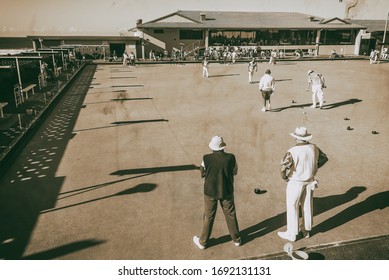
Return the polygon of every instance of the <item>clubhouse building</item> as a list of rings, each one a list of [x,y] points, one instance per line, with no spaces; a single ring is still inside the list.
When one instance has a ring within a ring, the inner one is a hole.
[[[140,19],[136,22],[136,26],[129,29],[128,33],[117,36],[87,36],[83,35],[69,36],[61,36],[34,35],[23,37],[9,38],[1,37],[0,42],[0,55],[13,54],[13,49],[26,50],[35,50],[56,47],[74,47],[75,53],[87,59],[111,59],[116,56],[120,59],[124,51],[128,53],[134,52],[138,58],[148,58],[151,51],[170,54],[174,51],[190,52],[195,49],[216,48],[226,46],[250,49],[275,50],[287,52],[301,50],[312,55],[329,55],[334,49],[338,54],[349,55],[369,55],[372,48],[380,50],[383,43],[384,33],[386,29],[386,20],[372,20],[342,19],[337,17],[327,19],[305,14],[292,12],[240,12],[206,11],[185,11],[180,10],[145,23]]]
[[[135,37],[139,37],[142,50],[138,50],[138,57],[145,57],[150,50],[163,51],[179,50],[184,51],[189,51],[195,48],[205,48],[223,46],[237,46],[245,48],[259,47],[263,50],[273,49],[286,51],[299,49],[308,50],[315,55],[328,55],[332,50],[345,55],[363,55],[368,54],[372,48],[376,48],[382,41],[384,30],[385,20],[374,21],[364,20],[349,20],[336,17],[327,19],[305,14],[290,12],[231,12],[209,11],[178,11],[145,23],[141,20],[137,21],[136,27],[131,29]],[[374,29],[369,33],[369,27]]]

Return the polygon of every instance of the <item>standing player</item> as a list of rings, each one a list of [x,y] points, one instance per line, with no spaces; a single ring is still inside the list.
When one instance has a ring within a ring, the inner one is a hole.
[[[281,177],[287,182],[286,195],[287,217],[287,230],[282,232],[278,232],[278,236],[284,239],[294,242],[299,234],[299,210],[301,205],[302,210],[303,224],[302,231],[305,238],[309,238],[312,227],[313,211],[313,190],[318,187],[318,183],[315,177],[319,168],[323,166],[328,160],[327,156],[314,144],[310,143],[312,136],[305,127],[297,127],[294,132],[289,134],[296,140],[296,145],[289,149],[281,161]]]
[[[257,64],[255,61],[255,60],[254,56],[250,62],[249,62],[248,66],[249,82],[251,85],[252,81],[253,75],[254,73],[254,69],[257,72],[258,69]]]
[[[203,61],[202,62],[203,77],[209,78],[207,77],[209,77],[209,73],[208,69],[209,67],[209,62],[206,57],[205,57]]]
[[[238,169],[237,161],[234,154],[225,152],[224,150],[226,145],[221,136],[214,136],[208,146],[212,149],[212,153],[204,155],[203,160],[200,166],[201,176],[204,180],[204,201],[203,224],[201,236],[194,236],[193,239],[194,244],[200,249],[205,249],[211,235],[218,205],[219,203],[222,208],[231,238],[237,247],[241,245],[241,236],[239,229],[234,199],[234,176],[237,175]]]
[[[265,75],[262,76],[260,80],[259,87],[259,91],[260,91],[264,101],[264,105],[261,111],[266,112],[266,111],[271,109],[271,104],[270,99],[274,92],[275,88],[275,82],[274,78],[270,75],[271,73],[270,69],[265,70]]]
[[[316,97],[317,97],[319,101],[319,105],[320,109],[322,109],[324,101],[324,94],[323,89],[326,88],[325,84],[325,80],[323,75],[319,73],[315,73],[313,70],[309,70],[308,73],[308,81],[307,90],[308,92],[310,85],[312,89],[312,103],[311,108],[316,108]]]

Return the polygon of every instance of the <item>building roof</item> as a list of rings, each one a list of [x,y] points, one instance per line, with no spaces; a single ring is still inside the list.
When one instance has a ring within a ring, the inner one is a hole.
[[[47,36],[41,35],[43,36],[35,35],[31,35],[33,36],[28,36],[25,38],[32,40],[39,40],[40,37],[44,40],[68,40],[75,41],[79,40],[86,41],[94,41],[98,40],[105,41],[135,41],[139,40],[139,38],[135,36],[101,36],[103,35],[95,36],[86,36],[82,35],[70,36],[60,36],[62,35],[54,36]]]
[[[292,12],[238,12],[216,11],[183,11],[179,10],[173,13],[139,25],[138,28],[152,28],[156,29],[160,28],[201,29],[251,29],[328,29],[364,29],[364,27],[354,23],[336,18],[330,19],[326,19],[310,15]],[[203,14],[205,19],[200,19]]]
[[[350,22],[366,27],[366,31],[371,33],[376,32],[384,32],[385,30],[385,28],[386,20],[366,20],[354,19]],[[388,27],[389,29],[389,26]]]

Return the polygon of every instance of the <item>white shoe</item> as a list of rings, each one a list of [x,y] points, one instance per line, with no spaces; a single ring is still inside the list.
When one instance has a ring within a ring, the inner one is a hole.
[[[313,108],[316,108],[316,105],[312,105],[309,107]]]
[[[234,245],[237,247],[241,246],[241,242],[234,242]]]
[[[291,235],[287,232],[278,232],[278,234],[277,232],[278,236],[284,239],[288,240],[292,242],[295,242],[296,240],[296,235]]]
[[[266,108],[264,106],[261,110],[262,112],[266,112]]]
[[[205,249],[205,246],[201,245],[200,242],[200,238],[198,236],[194,236],[193,239],[193,243],[201,250]]]

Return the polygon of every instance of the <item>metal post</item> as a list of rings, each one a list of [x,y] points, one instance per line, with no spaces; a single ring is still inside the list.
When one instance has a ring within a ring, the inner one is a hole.
[[[388,12],[386,21],[385,26],[383,37],[382,47],[381,50],[381,54],[383,51],[386,39],[386,35],[387,29],[388,24],[389,12]]]
[[[55,58],[54,54],[52,54],[53,66],[53,72],[56,77],[58,76],[56,67]]]
[[[22,91],[22,82],[20,72],[19,62],[17,57],[15,58],[16,60],[16,65],[18,76],[18,81]]]
[[[61,48],[61,52],[62,64],[63,70],[67,70],[65,69],[64,54],[62,50],[62,46]]]
[[[18,79],[20,91],[21,97],[21,102],[24,103],[23,90],[21,77],[19,63],[17,56],[15,59],[16,59],[16,66],[18,75]]]
[[[42,60],[39,60],[40,68],[40,73],[43,74]],[[40,52],[38,50],[38,56],[40,56]]]
[[[19,127],[21,131],[22,129],[22,124],[20,114],[18,114]]]

